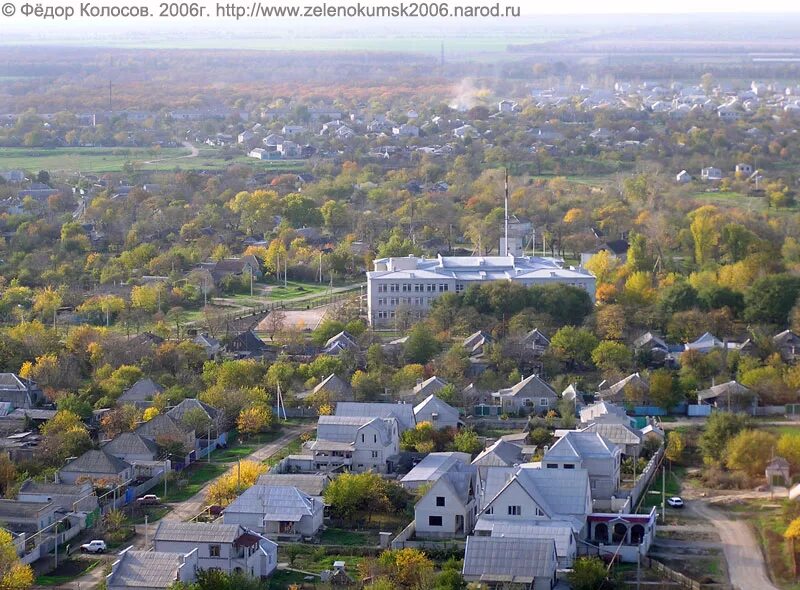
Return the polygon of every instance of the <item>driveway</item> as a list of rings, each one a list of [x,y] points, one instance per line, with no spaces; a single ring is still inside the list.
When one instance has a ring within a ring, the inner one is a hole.
[[[779,590],[769,579],[761,550],[750,529],[745,522],[732,520],[719,510],[702,501],[694,501],[687,504],[688,510],[707,520],[713,525],[720,537],[728,567],[729,575],[733,588],[737,590]]]

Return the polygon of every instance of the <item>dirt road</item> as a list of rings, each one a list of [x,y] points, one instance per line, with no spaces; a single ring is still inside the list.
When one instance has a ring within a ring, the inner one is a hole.
[[[707,520],[713,525],[720,537],[727,563],[732,586],[737,590],[779,590],[769,579],[761,550],[746,522],[732,520],[719,510],[702,501],[693,501],[686,505],[690,511]]]

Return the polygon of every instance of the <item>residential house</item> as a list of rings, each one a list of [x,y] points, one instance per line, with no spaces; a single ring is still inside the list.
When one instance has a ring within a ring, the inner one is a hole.
[[[400,432],[414,428],[416,424],[413,405],[404,403],[355,402],[341,402],[337,404],[335,414],[336,416],[371,417],[387,418],[392,417],[397,420]]]
[[[318,470],[326,470],[347,469],[358,472],[372,470],[381,473],[392,472],[399,450],[399,432],[397,420],[392,417],[384,418],[377,418],[366,416],[335,416],[320,416],[318,422],[317,439],[309,444],[308,448],[312,451],[314,464]]]
[[[608,252],[611,258],[618,260],[622,264],[626,263],[629,246],[628,240],[622,239],[608,241],[594,249],[587,252],[582,252],[580,260],[581,267],[585,267],[588,261],[596,254],[602,251]]]
[[[474,531],[474,536],[516,539],[541,539],[554,541],[559,569],[571,569],[577,555],[577,540],[572,524],[568,521],[557,521],[536,519],[524,520],[503,520],[480,518],[476,524]]]
[[[773,343],[783,359],[788,362],[795,362],[800,355],[800,337],[791,330],[786,330],[781,332],[773,337]]]
[[[321,353],[328,355],[337,355],[345,351],[349,351],[353,353],[357,353],[361,350],[355,338],[346,331],[342,331],[327,340]]]
[[[193,583],[196,579],[198,564],[198,551],[195,549],[186,554],[169,552],[147,551],[137,551],[130,547],[120,553],[105,581],[107,590],[165,590],[172,587],[176,582]]]
[[[185,554],[197,549],[198,568],[206,570],[218,569],[228,573],[241,572],[256,578],[267,578],[277,567],[277,544],[261,535],[238,524],[227,524],[188,522],[161,520],[154,535],[154,551],[159,552]]]
[[[438,480],[442,475],[451,471],[460,471],[470,464],[471,457],[468,453],[454,452],[434,452],[428,454],[418,463],[400,480],[400,484],[405,488],[413,491],[425,485],[431,484]]]
[[[271,348],[250,330],[247,330],[234,337],[224,348],[225,351],[238,359],[254,358],[263,357]]]
[[[322,501],[325,490],[331,481],[330,476],[323,474],[279,473],[274,473],[270,472],[259,476],[257,483],[259,485],[272,486],[288,486],[295,487],[306,494],[318,500]]]
[[[275,486],[253,485],[224,509],[222,517],[225,524],[237,524],[260,533],[271,539],[296,539],[315,536],[323,524],[323,503],[293,486]]]
[[[688,183],[692,181],[692,176],[685,170],[681,170],[676,176],[676,182],[680,184],[684,184]]]
[[[413,388],[411,392],[411,397],[415,400],[422,400],[431,395],[436,393],[448,385],[448,382],[436,376],[433,376],[425,380],[418,382]]]
[[[28,379],[20,378],[16,373],[0,373],[0,402],[7,402],[15,409],[31,409],[40,405],[44,402],[45,398],[44,394],[36,383]]]
[[[209,359],[213,359],[217,357],[220,352],[222,347],[220,341],[210,336],[206,332],[198,335],[191,341],[195,344],[202,347],[205,351]]]
[[[462,574],[466,581],[485,583],[496,588],[503,588],[510,585],[531,590],[551,590],[556,582],[557,557],[555,543],[552,539],[529,539],[477,536],[467,537]]]
[[[598,395],[602,401],[639,403],[646,401],[647,394],[649,391],[649,382],[637,372],[620,380],[613,384],[609,385],[604,382],[600,384]]]
[[[701,180],[708,182],[713,182],[722,180],[723,176],[722,170],[718,168],[714,167],[705,167],[701,169]]]
[[[698,404],[713,406],[719,410],[737,412],[743,412],[753,413],[758,403],[758,396],[754,391],[734,380],[697,391]]]
[[[256,256],[251,254],[242,256],[237,258],[227,258],[219,260],[209,269],[210,274],[216,285],[219,285],[222,281],[231,277],[245,277],[249,279],[257,280],[263,276],[262,266],[259,260]]]
[[[470,356],[478,356],[483,355],[486,345],[492,343],[494,340],[490,334],[480,330],[468,336],[463,342],[462,345],[467,351]]]
[[[522,446],[499,438],[497,441],[477,455],[477,457],[472,461],[472,465],[483,467],[509,467],[523,463],[522,450]]]
[[[195,451],[195,432],[193,428],[180,422],[168,414],[159,414],[150,420],[141,424],[134,432],[154,442],[160,446],[171,443],[182,443],[184,453],[187,456]],[[184,459],[184,457],[174,457],[175,460]]]
[[[492,398],[497,401],[505,413],[515,413],[524,412],[530,414],[543,414],[556,407],[558,396],[552,388],[537,375],[532,374],[510,388],[502,389],[492,394]]]
[[[125,483],[133,478],[134,472],[132,465],[124,460],[118,458],[102,449],[98,450],[89,450],[60,469],[58,473],[58,479],[60,483],[73,484],[80,483],[84,481],[90,481],[97,487],[106,487]]]
[[[57,513],[59,506],[54,502],[25,501],[6,499],[0,499],[0,522],[11,532],[18,533],[35,534],[58,520]]]
[[[530,352],[532,357],[537,358],[544,354],[550,346],[550,339],[536,327],[521,338],[520,344],[526,352]]]
[[[171,417],[186,427],[190,427],[189,423],[193,417],[202,417],[206,424],[195,432],[197,449],[204,448],[208,443],[215,444],[226,444],[227,438],[226,417],[222,411],[194,398],[186,398],[174,407],[167,411],[167,415]]]
[[[141,409],[150,406],[155,395],[162,393],[165,389],[150,378],[146,377],[138,380],[129,388],[125,390],[117,400],[117,405],[131,404]]]
[[[671,352],[668,344],[660,337],[648,331],[634,340],[633,345],[635,353],[641,357],[643,355],[649,355],[653,364],[664,364]]]
[[[581,424],[588,425],[597,422],[629,423],[630,420],[624,407],[605,401],[599,401],[587,406],[580,410],[579,416]]]
[[[159,455],[158,445],[154,441],[134,432],[126,432],[118,435],[109,442],[102,446],[102,450],[132,465],[138,462],[151,462],[156,460]]]
[[[706,332],[694,341],[684,345],[684,350],[693,350],[702,353],[707,353],[715,349],[725,348],[726,347],[725,343],[709,332]]]
[[[626,457],[638,457],[642,447],[643,439],[642,433],[634,429],[629,424],[625,422],[596,422],[582,429],[581,432],[594,432],[599,434],[606,440],[619,447],[622,453]]]
[[[47,503],[52,502],[58,511],[67,512],[91,512],[98,508],[98,500],[91,483],[87,481],[82,483],[73,485],[61,483],[38,482],[28,479],[21,485],[17,494],[17,500],[24,502]]]
[[[475,466],[460,464],[460,468],[450,470],[439,477],[415,505],[415,522],[416,536],[422,538],[444,538],[463,537],[470,533],[474,527],[477,510],[477,471]]]
[[[352,387],[347,381],[332,373],[311,390],[298,394],[297,399],[304,400],[316,396],[322,392],[327,393],[331,402],[335,402],[354,401],[354,397]]]
[[[588,473],[592,497],[598,505],[606,505],[619,489],[621,460],[621,449],[595,432],[577,432],[571,431],[566,434],[545,451],[542,461],[543,468],[550,470],[564,470],[585,469]]]
[[[457,428],[459,421],[459,411],[434,395],[431,394],[413,408],[416,423],[427,422],[431,423],[437,430],[442,430],[448,428]]]

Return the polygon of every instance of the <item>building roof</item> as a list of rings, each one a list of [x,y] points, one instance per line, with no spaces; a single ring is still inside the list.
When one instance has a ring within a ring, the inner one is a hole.
[[[142,551],[128,550],[121,554],[118,565],[107,578],[109,587],[117,586],[137,588],[167,588],[177,580],[179,570],[184,561],[184,555],[177,553],[170,553],[150,551]]]
[[[573,536],[573,528],[570,522],[555,520],[513,520],[489,519],[480,517],[475,526],[475,532],[488,532],[490,537],[533,539],[554,539],[557,556],[564,556],[569,555]]]
[[[523,464],[517,471],[515,477],[521,484],[541,506],[550,518],[575,516],[582,518],[587,515],[587,505],[591,505],[588,470],[582,469],[541,469],[538,464]]]
[[[292,486],[311,496],[322,496],[326,488],[331,481],[329,475],[319,474],[291,474],[267,473],[260,476],[257,481],[257,485],[282,486]]]
[[[519,382],[510,388],[502,389],[492,394],[492,397],[502,398],[540,398],[545,397],[549,399],[557,399],[557,394],[550,386],[537,375],[533,374],[528,377],[523,379]]]
[[[777,334],[773,337],[773,341],[776,346],[799,345],[800,343],[800,337],[791,330],[785,330]]]
[[[453,470],[461,470],[461,468],[470,464],[470,455],[466,453],[452,452],[434,452],[427,455],[401,479],[401,482],[407,484],[412,483],[433,482],[439,479],[443,475]]]
[[[535,344],[541,346],[549,346],[550,342],[549,338],[542,332],[537,328],[535,328],[530,331],[522,338],[521,342],[524,344],[528,344],[532,345]]]
[[[248,330],[239,334],[230,341],[226,348],[226,350],[233,352],[248,353],[256,355],[262,353],[268,346],[250,330]]]
[[[414,413],[415,417],[423,412],[427,413],[429,412],[438,414],[440,416],[446,416],[457,420],[459,417],[459,411],[442,400],[433,394],[431,394],[421,402],[414,407]]]
[[[580,410],[580,418],[581,422],[588,424],[599,418],[606,416],[614,416],[618,417],[620,421],[628,420],[626,410],[621,406],[605,401],[601,400],[590,405]]]
[[[634,347],[638,349],[647,346],[651,348],[658,348],[668,352],[669,347],[663,339],[648,331],[637,338],[633,343]]]
[[[599,395],[602,397],[615,397],[624,392],[624,391],[627,386],[648,388],[649,384],[647,380],[641,376],[638,372],[631,374],[608,387],[599,391]]]
[[[713,386],[707,389],[698,391],[698,399],[704,401],[717,398],[723,396],[751,396],[755,395],[752,390],[732,379],[731,381]]]
[[[685,344],[685,350],[697,350],[702,351],[709,350],[713,348],[722,348],[724,343],[710,333],[706,332],[696,340],[693,342]]]
[[[126,470],[131,468],[131,465],[125,461],[116,457],[103,449],[98,450],[90,450],[86,452],[60,469],[61,472],[78,473],[94,475],[118,475]]]
[[[472,465],[487,466],[497,466],[506,467],[521,463],[522,459],[522,446],[500,439],[485,449],[472,461]]]
[[[0,499],[0,520],[11,520],[32,517],[44,511],[49,511],[55,509],[55,505],[51,502],[46,503],[42,502],[33,502],[8,499]]]
[[[469,336],[463,341],[462,346],[467,349],[470,354],[477,354],[483,351],[483,348],[485,344],[493,342],[493,338],[488,333],[481,331],[477,331]]]
[[[271,521],[275,520],[297,522],[304,516],[311,516],[319,505],[312,497],[293,486],[266,486],[257,484],[249,488],[226,508],[223,512],[257,514],[263,515],[265,521]]]
[[[601,435],[605,439],[617,445],[635,445],[641,443],[642,435],[627,424],[608,422],[599,422],[588,425],[582,432],[595,432]]]
[[[133,432],[126,432],[120,434],[101,448],[109,454],[116,456],[135,454],[147,454],[155,457],[158,453],[158,446],[153,441]]]
[[[312,393],[316,393],[319,391],[324,389],[334,394],[343,395],[348,395],[352,393],[352,388],[349,383],[348,383],[335,374],[332,373],[316,386],[312,391]]]
[[[152,399],[155,395],[164,391],[164,388],[148,377],[137,380],[131,387],[124,391],[118,399],[119,402],[126,402],[147,401]]]
[[[444,486],[449,489],[452,496],[456,498],[465,506],[470,500],[470,496],[474,490],[474,486],[476,475],[476,468],[473,466],[465,466],[464,470],[445,472],[434,485],[434,487],[440,486]],[[435,488],[431,488],[429,492]]]
[[[327,441],[347,444],[351,444],[355,441],[357,433],[362,427],[369,425],[374,426],[380,433],[384,445],[390,444],[392,436],[391,434],[394,417],[376,418],[362,416],[320,416],[318,420],[317,441]]]
[[[618,450],[615,445],[596,432],[571,431],[559,439],[545,452],[543,461],[560,460],[580,460],[588,458],[603,458],[612,457]]]
[[[136,428],[135,432],[145,437],[154,440],[160,436],[172,436],[179,439],[183,439],[190,430],[182,425],[183,424],[168,414],[159,414]]]
[[[448,385],[448,382],[436,376],[433,376],[415,385],[412,391],[416,395],[434,394]]]
[[[405,430],[414,428],[416,423],[413,406],[409,404],[399,403],[355,402],[338,402],[336,408],[335,416],[368,417],[373,417],[383,418],[394,417],[398,422],[401,429]]]
[[[209,419],[213,422],[219,417],[221,411],[195,398],[188,398],[183,400],[177,405],[169,410],[166,414],[180,422],[188,411],[196,409],[202,410]]]
[[[376,279],[451,278],[461,281],[479,281],[541,279],[562,279],[570,278],[595,279],[588,271],[574,268],[565,268],[556,260],[551,258],[502,256],[439,256],[435,258],[423,258],[411,256],[402,258],[384,258],[373,261],[376,269],[386,269],[367,272],[368,279]]]
[[[490,582],[500,582],[530,584],[538,578],[550,579],[554,575],[557,565],[555,543],[552,539],[532,539],[474,536],[468,536],[467,541],[462,572],[466,578]]]
[[[235,524],[187,522],[160,520],[154,536],[154,541],[181,541],[201,543],[232,543],[241,535],[245,533],[245,529],[241,525]]]
[[[18,493],[39,494],[58,495],[75,496],[86,493],[84,485],[47,482],[38,482],[28,479],[20,487]]]

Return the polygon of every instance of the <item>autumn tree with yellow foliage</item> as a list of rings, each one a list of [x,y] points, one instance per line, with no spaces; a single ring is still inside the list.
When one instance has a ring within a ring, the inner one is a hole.
[[[254,485],[257,481],[259,476],[267,471],[267,467],[263,463],[255,461],[245,460],[239,462],[229,471],[210,484],[207,494],[207,503],[214,505],[227,506],[235,499],[246,489]]]

